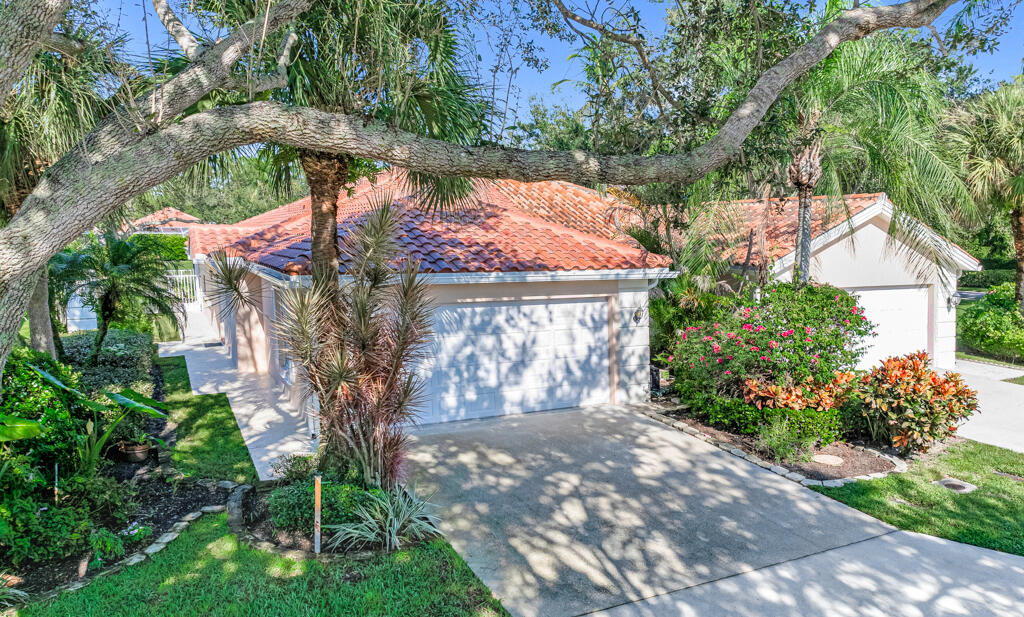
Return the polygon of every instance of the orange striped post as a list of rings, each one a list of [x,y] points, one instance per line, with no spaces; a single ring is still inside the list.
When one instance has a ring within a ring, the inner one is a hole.
[[[321,476],[319,473],[314,476],[314,552],[318,555],[321,551]]]

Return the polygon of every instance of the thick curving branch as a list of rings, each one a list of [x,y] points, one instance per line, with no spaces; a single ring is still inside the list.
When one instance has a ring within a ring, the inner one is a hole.
[[[70,5],[69,0],[10,0],[0,5],[0,106],[4,103],[43,44],[50,40],[51,35]]]
[[[191,60],[195,59],[206,49],[183,24],[174,12],[166,0],[151,0],[157,15],[164,27],[181,48],[186,57]]]

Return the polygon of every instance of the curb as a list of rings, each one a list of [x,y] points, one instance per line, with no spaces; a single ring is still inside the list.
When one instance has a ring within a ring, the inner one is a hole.
[[[780,476],[806,487],[819,486],[830,488],[837,488],[849,483],[865,480],[881,479],[892,473],[904,473],[909,469],[905,460],[884,453],[873,448],[858,445],[848,444],[854,450],[863,451],[892,462],[895,468],[889,471],[829,480],[816,480],[808,478],[802,474],[764,460],[731,444],[717,439],[700,431],[681,420],[667,416],[662,412],[677,408],[660,406],[652,403],[640,403],[632,406],[641,414],[710,444],[723,451],[768,470]]]

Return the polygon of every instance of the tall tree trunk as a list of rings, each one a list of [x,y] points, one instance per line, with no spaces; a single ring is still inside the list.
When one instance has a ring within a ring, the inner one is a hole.
[[[0,297],[0,376],[8,356],[18,336],[18,332],[27,307],[28,301],[35,288],[35,276],[26,276],[8,282],[5,291]],[[2,387],[0,387],[0,398],[2,398]]]
[[[795,263],[794,280],[802,285],[809,280],[811,255],[811,243],[812,239],[811,232],[813,193],[815,188],[802,185],[798,187],[798,208],[797,253]]]
[[[29,301],[28,314],[30,329],[30,346],[37,351],[49,354],[52,357],[56,357],[54,342],[54,336],[49,307],[49,294],[47,269],[43,267]]]
[[[797,188],[799,205],[795,266],[793,280],[801,285],[809,280],[810,268],[812,207],[814,191],[822,173],[820,152],[821,144],[820,139],[814,139],[799,152],[795,154],[787,171],[790,182]],[[811,115],[810,124],[802,130],[809,135],[814,129],[818,117]],[[804,116],[801,115],[801,123],[805,122]]]
[[[1010,213],[1016,263],[1015,286],[1015,296],[1020,312],[1024,315],[1024,208],[1018,207]]]
[[[337,291],[338,284],[339,260],[337,238],[337,203],[341,192],[347,183],[351,160],[349,156],[309,150],[301,150],[299,156],[305,173],[311,196],[311,254],[313,275],[331,288]]]
[[[94,340],[91,352],[86,362],[86,366],[93,367],[98,363],[98,359],[101,352],[104,341],[109,329],[109,320],[103,316],[102,311],[97,313],[97,333]]]

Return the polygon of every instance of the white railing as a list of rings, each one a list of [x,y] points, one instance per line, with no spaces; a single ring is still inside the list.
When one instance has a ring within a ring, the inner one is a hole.
[[[193,304],[199,302],[196,277],[192,270],[170,270],[167,274],[171,289],[183,304]]]

